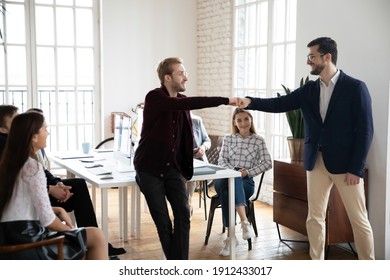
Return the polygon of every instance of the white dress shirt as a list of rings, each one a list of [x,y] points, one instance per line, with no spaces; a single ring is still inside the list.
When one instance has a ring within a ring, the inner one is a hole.
[[[320,81],[320,112],[323,122],[324,122],[329,104],[335,85],[338,80],[340,75],[340,71],[338,69],[336,73],[330,80],[328,86],[322,81]]]

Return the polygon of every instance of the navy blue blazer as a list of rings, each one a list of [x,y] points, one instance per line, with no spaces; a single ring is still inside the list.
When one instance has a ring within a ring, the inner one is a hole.
[[[318,153],[319,147],[321,147],[324,163],[329,172],[335,174],[351,173],[358,176],[363,177],[366,160],[373,136],[373,125],[371,99],[368,89],[364,82],[351,77],[340,71],[340,75],[331,97],[324,122],[322,120],[319,109],[320,93],[320,80],[311,81],[289,94],[280,97],[263,99],[249,97],[252,101],[247,108],[261,111],[277,113],[284,112],[295,109],[301,108],[303,114],[305,134],[304,145],[304,165],[306,170],[313,170]]]

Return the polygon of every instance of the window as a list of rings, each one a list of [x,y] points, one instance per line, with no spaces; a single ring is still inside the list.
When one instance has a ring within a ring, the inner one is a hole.
[[[5,8],[5,12],[1,17],[0,27],[3,34],[3,39],[0,45],[0,104],[12,104],[18,107],[21,113],[32,107],[38,107],[44,111],[46,120],[49,125],[50,135],[48,139],[48,149],[55,150],[80,150],[82,142],[94,142],[95,135],[100,129],[95,120],[100,119],[98,107],[100,94],[98,68],[99,55],[98,43],[98,0],[14,0],[12,1],[1,1]]]
[[[265,98],[277,96],[277,92],[284,92],[280,84],[293,88],[295,80],[296,0],[235,0],[235,10],[234,64],[234,86],[235,95],[239,97],[250,96]],[[269,150],[273,159],[280,158],[287,158],[289,154],[287,144],[286,137],[291,135],[285,114],[273,114],[254,111],[255,123],[258,131],[265,139]]]

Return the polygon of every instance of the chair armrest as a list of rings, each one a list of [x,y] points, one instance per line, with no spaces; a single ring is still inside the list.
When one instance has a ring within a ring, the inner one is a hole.
[[[57,244],[58,252],[57,260],[63,260],[64,258],[63,249],[63,245],[65,237],[65,236],[61,235],[51,239],[38,241],[36,242],[27,243],[12,245],[1,245],[0,248],[0,253],[14,253],[35,248],[41,247],[49,245],[53,245]]]

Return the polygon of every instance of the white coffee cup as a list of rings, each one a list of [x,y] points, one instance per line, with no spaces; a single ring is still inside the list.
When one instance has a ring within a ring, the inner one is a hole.
[[[92,145],[88,142],[84,142],[83,144],[82,142],[82,149],[84,154],[88,154],[90,150],[91,146]]]

